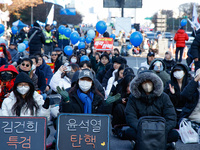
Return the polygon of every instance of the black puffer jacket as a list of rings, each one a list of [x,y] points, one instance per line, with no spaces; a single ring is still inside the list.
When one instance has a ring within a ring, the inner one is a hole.
[[[180,97],[180,94],[187,85],[189,82],[188,74],[188,70],[186,66],[183,64],[178,64],[174,66],[171,73],[171,80],[168,81],[165,87],[164,92],[169,95],[170,98],[174,106],[174,107],[178,109],[183,107],[184,106],[186,101]],[[173,74],[175,70],[178,66],[180,66],[184,68],[184,70],[185,74],[182,82],[182,85],[181,90],[178,84],[177,80],[173,75]],[[174,85],[175,93],[176,94],[172,94],[170,91],[169,85],[170,83],[173,87]]]
[[[199,100],[199,91],[197,90],[198,86],[198,82],[196,82],[193,80],[191,80],[181,93],[181,97],[183,100],[184,98],[186,102],[185,106],[182,109],[182,111],[180,115],[180,118],[185,118],[189,117],[197,105]]]
[[[174,107],[167,94],[163,93],[163,84],[160,78],[156,75],[150,71],[144,71],[139,74],[131,81],[130,86],[131,96],[130,94],[129,99],[125,109],[126,121],[129,126],[134,129],[137,130],[138,122],[139,118],[143,116],[160,116],[165,118],[166,122],[166,131],[167,133],[176,126],[176,115]],[[153,81],[154,88],[150,95],[146,95],[144,91],[141,86],[141,84],[149,79],[152,83]]]
[[[32,27],[28,34],[28,38],[30,38],[32,34],[36,31],[37,31],[36,33],[31,40],[29,44],[30,55],[35,55],[33,54],[41,53],[42,44],[46,43],[45,42],[45,38],[43,33],[40,27],[39,28],[39,24],[35,23],[34,24],[33,29]]]
[[[195,39],[194,38],[192,45],[191,43],[191,48],[190,53],[193,59],[198,58],[199,60],[199,61],[196,62],[195,60],[195,72],[199,67],[200,69],[200,29],[197,31],[196,30],[196,34]]]
[[[60,110],[58,110],[62,113],[84,113],[84,106],[80,99],[79,98],[76,92],[72,93],[74,94],[69,95],[70,97],[70,101],[71,102],[67,103],[62,100],[60,106],[61,104]],[[103,100],[99,95],[95,95],[94,93],[94,96],[92,104],[92,113],[101,113],[101,108],[103,101]]]
[[[112,77],[112,74],[115,69],[114,70],[113,65],[106,73],[103,79],[102,84],[103,87],[106,88],[108,83],[109,78]]]

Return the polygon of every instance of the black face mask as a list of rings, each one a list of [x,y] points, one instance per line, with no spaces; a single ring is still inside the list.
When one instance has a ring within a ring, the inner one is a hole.
[[[76,73],[74,72],[68,72],[67,75],[68,78],[72,79],[74,74]]]
[[[10,74],[6,72],[2,74],[1,75],[1,80],[4,81],[10,81],[12,78],[12,74]]]
[[[29,72],[31,71],[25,71],[20,68],[19,67],[19,72],[23,72],[29,75]]]

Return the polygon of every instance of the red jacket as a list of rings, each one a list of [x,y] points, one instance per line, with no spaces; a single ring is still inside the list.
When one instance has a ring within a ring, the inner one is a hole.
[[[12,65],[4,65],[0,67],[0,72],[7,71],[11,71],[13,73],[13,77],[10,81],[4,82],[0,80],[1,89],[0,98],[0,107],[1,109],[1,105],[5,97],[5,95],[11,92],[14,85],[14,83],[15,79],[18,74],[18,72],[14,66]]]
[[[175,35],[174,39],[176,42],[176,47],[185,47],[185,40],[186,42],[189,38],[187,34],[188,33],[184,33],[186,32],[182,29],[179,29]]]

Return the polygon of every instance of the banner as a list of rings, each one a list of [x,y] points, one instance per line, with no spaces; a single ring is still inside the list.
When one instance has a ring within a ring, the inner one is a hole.
[[[196,28],[197,31],[200,27],[200,25],[198,15],[195,4],[193,6],[193,16],[192,21]],[[193,25],[192,29],[194,27]]]
[[[47,63],[45,64],[49,65],[53,73],[54,73],[55,63]]]
[[[60,10],[60,15],[76,15],[76,11],[75,8],[71,8],[65,9],[64,8]]]
[[[114,49],[113,48],[113,38],[102,38],[96,37],[98,38],[94,38],[94,48],[98,51],[106,51]]]
[[[51,24],[49,25],[53,24],[54,14],[54,4],[53,4],[48,15],[46,20],[46,24]]]

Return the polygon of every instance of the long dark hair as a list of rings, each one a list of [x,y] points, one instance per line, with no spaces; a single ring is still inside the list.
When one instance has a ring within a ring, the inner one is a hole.
[[[94,84],[94,81],[91,88],[91,92],[95,95],[99,95],[104,101],[104,96],[100,93]],[[69,95],[75,93],[76,93],[79,88],[78,81],[80,80],[76,81],[76,82],[72,88],[70,89],[69,94]]]
[[[35,89],[34,91],[34,86],[32,84],[28,83],[30,88],[26,95],[24,99],[23,98],[21,94],[17,91],[17,85],[19,84],[15,85],[14,84],[13,91],[16,98],[16,103],[13,105],[12,110],[13,114],[17,114],[15,115],[20,116],[20,113],[23,106],[26,105],[26,112],[29,108],[31,112],[32,117],[34,114],[34,107],[35,109],[35,114],[37,114],[39,107],[37,103],[34,99],[33,96]]]
[[[125,63],[124,65],[123,63],[119,68],[117,72],[115,74],[115,81],[117,81],[119,77],[119,73],[120,71],[125,69],[126,67]]]

